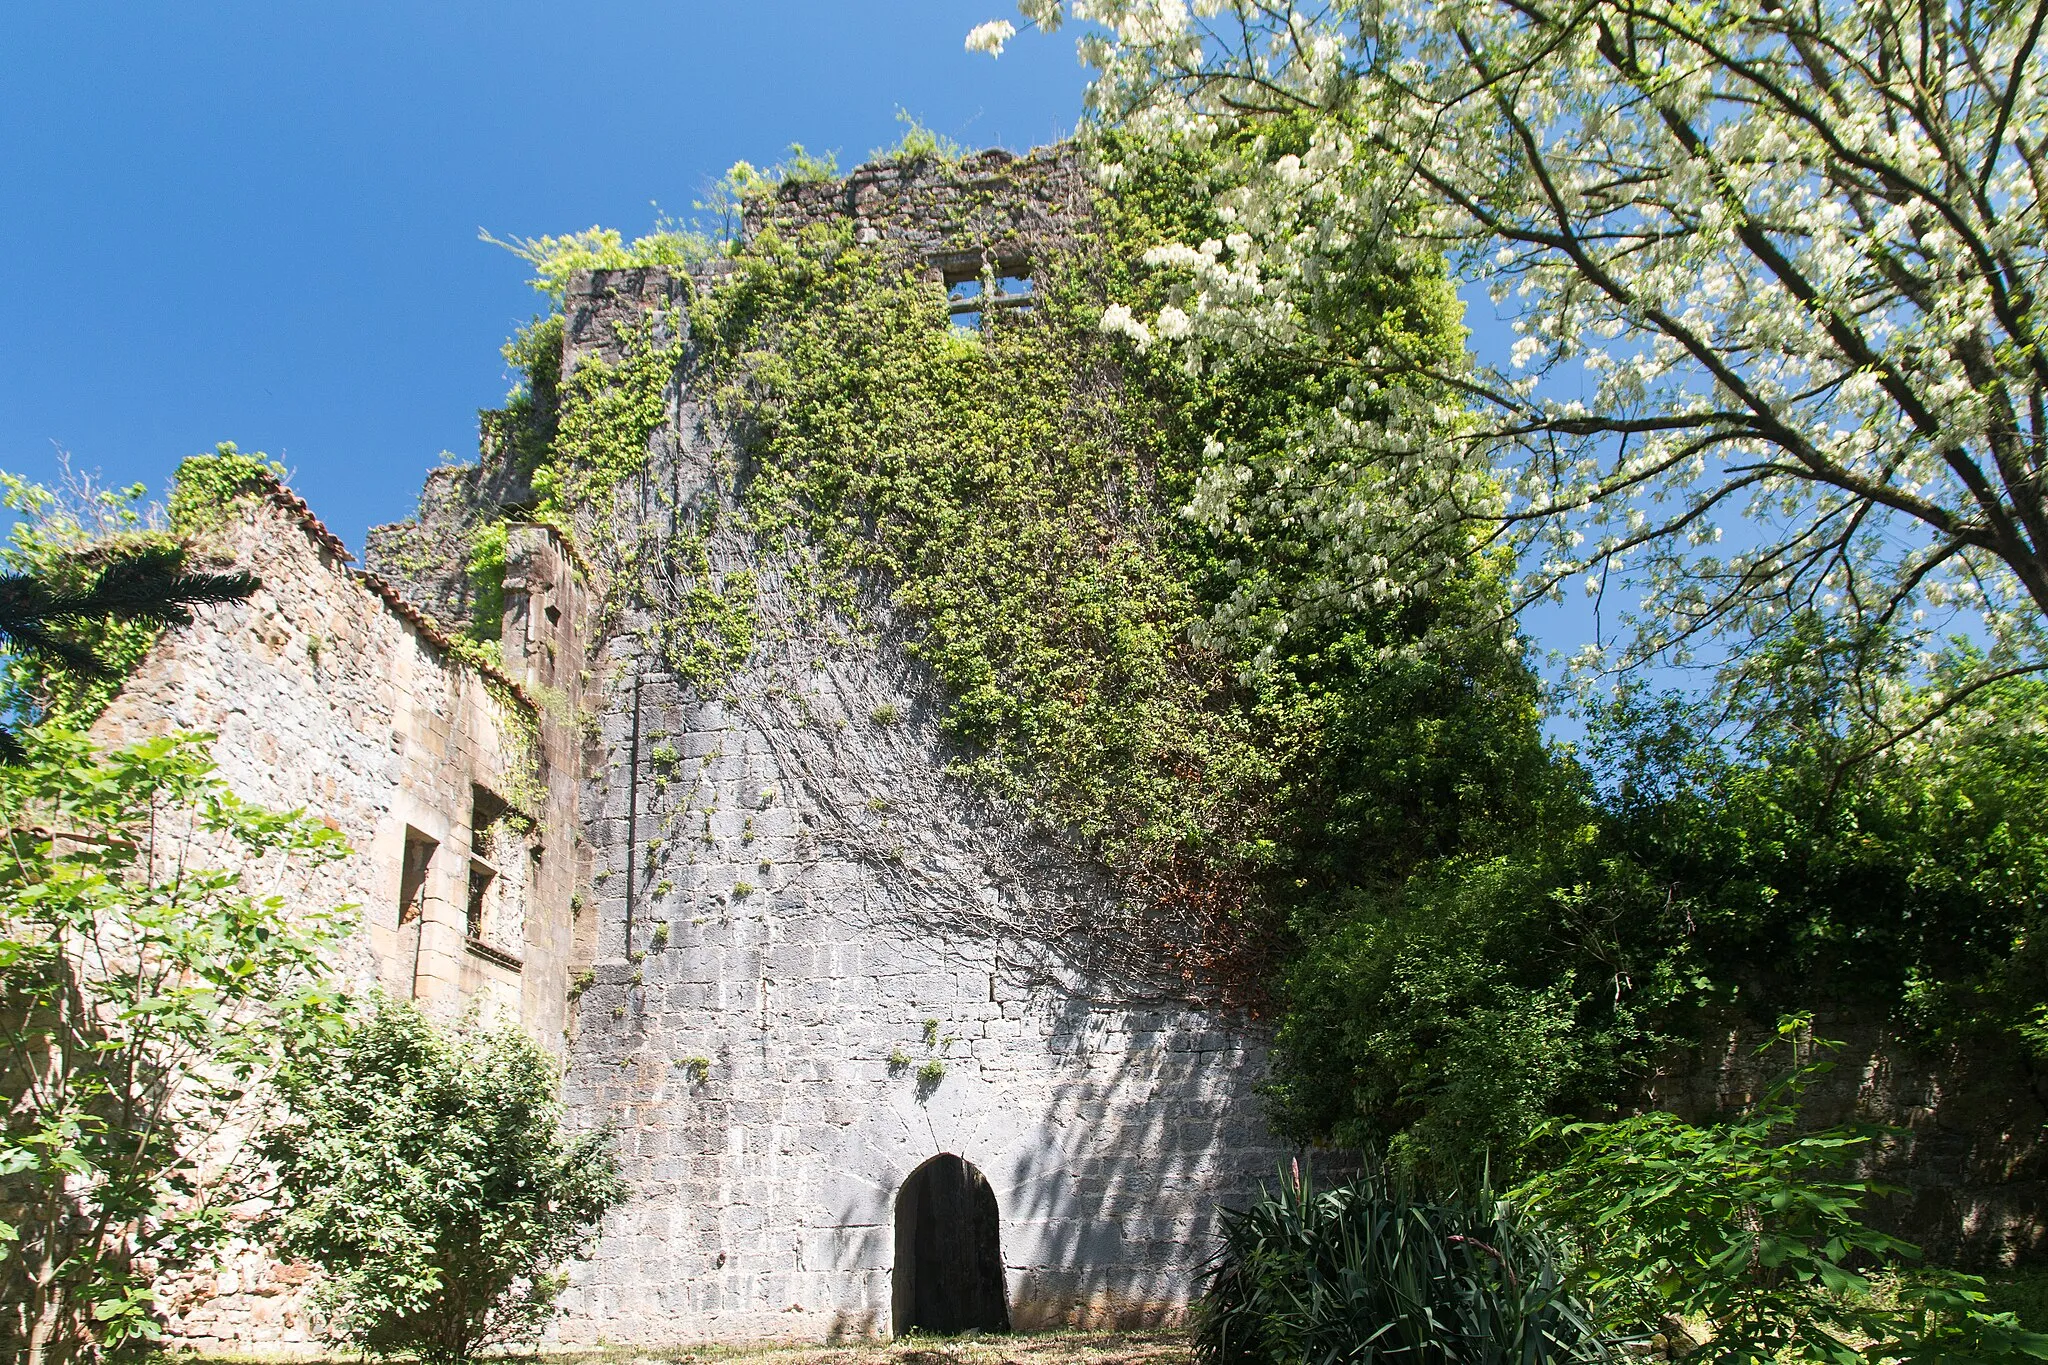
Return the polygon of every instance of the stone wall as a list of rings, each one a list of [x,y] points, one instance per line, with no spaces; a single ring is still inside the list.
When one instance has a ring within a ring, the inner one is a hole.
[[[344,834],[353,852],[309,874],[290,890],[297,904],[359,907],[360,924],[335,966],[355,990],[379,987],[449,1021],[475,1002],[558,1048],[563,1045],[575,856],[576,757],[562,735],[575,735],[518,693],[518,682],[544,693],[559,668],[581,669],[580,598],[572,570],[547,533],[531,527],[521,539],[517,677],[490,677],[453,657],[434,624],[386,588],[349,570],[345,550],[288,490],[277,488],[237,501],[201,548],[212,558],[258,571],[263,585],[248,601],[200,609],[194,625],[165,633],[93,728],[97,740],[119,742],[176,729],[214,732],[213,754],[224,781],[243,798],[274,808],[302,808]],[[308,1341],[302,1303],[308,1272],[241,1245],[215,1269],[169,1287],[174,1337],[205,1347],[278,1346]],[[408,877],[407,846],[431,841],[432,855]]]
[[[359,850],[308,894],[366,906],[349,973],[447,1011],[483,992],[564,1051],[571,1126],[615,1132],[632,1194],[572,1273],[553,1336],[563,1344],[864,1335],[892,1330],[907,1299],[896,1224],[906,1180],[941,1153],[972,1162],[994,1193],[1009,1314],[1016,1327],[1168,1321],[1184,1314],[1224,1208],[1243,1202],[1292,1157],[1260,1119],[1268,1037],[1256,1023],[1190,1002],[1143,920],[1073,846],[951,776],[940,685],[910,656],[885,583],[864,585],[857,622],[791,604],[781,558],[755,544],[731,515],[738,447],[687,358],[647,463],[607,509],[578,509],[594,569],[547,529],[514,525],[509,540],[499,689],[436,642],[471,611],[463,560],[472,528],[531,499],[501,442],[473,468],[431,474],[419,521],[373,532],[372,568],[403,580],[405,595],[349,572],[342,547],[283,492],[237,505],[222,548],[265,575],[264,592],[166,637],[101,724],[106,738],[173,726],[218,729],[222,769],[245,796],[330,817]],[[960,164],[871,165],[831,185],[793,185],[749,211],[749,231],[843,221],[857,239],[940,281],[1029,270],[1089,236],[1089,191],[1070,155],[986,153]],[[1907,1122],[1913,1137],[1884,1158],[1918,1182],[1914,1218],[1959,1220],[2008,1250],[2034,1246],[2041,1192],[2024,1170],[1992,1171],[2006,1143],[2033,1151],[2039,1100],[1965,1104],[1944,1071],[1917,1072],[1874,1035],[1822,1094],[1823,1109]],[[697,584],[667,552],[708,524],[712,588],[743,569],[758,583],[756,650],[736,674],[709,689],[682,681],[652,646]],[[182,1332],[213,1346],[300,1341],[297,1271],[248,1252],[181,1300]],[[657,269],[584,273],[567,290],[564,368],[618,352],[635,319],[718,284],[715,267],[687,280]],[[1755,1087],[1733,1033],[1726,1053],[1660,1079],[1650,1099],[1705,1116]],[[497,824],[485,849],[472,820],[474,788],[523,793],[531,828]],[[437,843],[420,917],[400,915],[407,829]],[[470,867],[492,867],[479,946],[463,934]]]
[[[863,165],[838,182],[785,184],[774,196],[749,205],[746,226],[751,235],[771,225],[786,236],[818,224],[847,224],[856,242],[888,257],[950,279],[970,277],[989,267],[1001,274],[1028,272],[1032,262],[1069,249],[1091,234],[1094,224],[1093,194],[1073,148],[1065,145],[1018,156],[1000,149],[986,150],[949,167],[934,158]]]
[[[604,717],[605,764],[588,795],[591,841],[599,847],[595,978],[580,998],[566,1095],[576,1124],[616,1130],[634,1199],[609,1220],[589,1262],[576,1266],[557,1336],[575,1344],[709,1337],[832,1337],[890,1331],[897,1262],[893,1209],[906,1177],[931,1156],[953,1152],[979,1167],[996,1192],[1012,1322],[1019,1327],[1171,1321],[1183,1313],[1223,1207],[1242,1203],[1291,1156],[1264,1129],[1254,1091],[1265,1070],[1264,1036],[1241,1019],[1200,1010],[1131,966],[1140,946],[1084,928],[1091,913],[1117,922],[1113,893],[1057,845],[1019,838],[1014,821],[947,777],[930,682],[888,646],[822,662],[766,657],[715,700],[626,655]]]
[[[1982,1270],[2040,1257],[2048,1248],[2042,1213],[2048,1205],[2048,1105],[2038,1072],[2010,1050],[1960,1044],[1934,1051],[1913,1047],[1889,1027],[1879,1011],[1866,1007],[1815,1011],[1812,1035],[1842,1044],[1838,1049],[1801,1048],[1801,1058],[1832,1062],[1804,1096],[1803,1121],[1809,1125],[1872,1124],[1885,1130],[1868,1148],[1862,1172],[1897,1192],[1868,1202],[1870,1221],[1920,1244],[1936,1259]],[[1653,1077],[1643,1102],[1696,1122],[1725,1117],[1751,1103],[1791,1068],[1792,1054],[1782,1044],[1762,1050],[1777,1037],[1773,1028],[1759,1020],[1729,1019],[1708,1030],[1705,1042]]]
[[[413,520],[369,528],[364,557],[369,569],[446,630],[459,631],[470,627],[476,610],[476,593],[466,569],[474,532],[500,506],[510,472],[478,465],[444,466],[428,472]],[[520,480],[514,492],[532,495]]]
[[[1242,1203],[1291,1156],[1264,1128],[1254,1088],[1265,1074],[1265,1036],[1245,1020],[1196,1008],[1152,961],[1116,896],[1085,860],[951,777],[936,719],[944,698],[887,627],[865,645],[845,623],[805,622],[780,600],[778,562],[730,534],[715,541],[715,573],[750,568],[761,580],[762,648],[716,696],[704,696],[639,649],[634,611],[609,645],[601,756],[583,800],[597,925],[590,985],[579,995],[566,1094],[575,1124],[615,1130],[633,1195],[573,1274],[556,1337],[571,1344],[725,1337],[833,1337],[891,1331],[898,1284],[894,1213],[904,1182],[926,1159],[952,1152],[980,1169],[996,1195],[1012,1322],[1019,1327],[1165,1321],[1183,1314],[1224,1207]],[[729,451],[707,414],[686,400],[648,478],[691,510],[716,493],[711,472]]]

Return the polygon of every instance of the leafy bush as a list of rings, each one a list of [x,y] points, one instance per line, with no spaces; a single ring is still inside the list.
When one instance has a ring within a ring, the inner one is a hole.
[[[1225,1243],[1199,1308],[1195,1353],[1202,1365],[1282,1365],[1389,1362],[1417,1365],[1512,1362],[1522,1365],[1611,1359],[1610,1346],[1596,1329],[1589,1305],[1565,1289],[1556,1257],[1540,1229],[1508,1204],[1485,1196],[1473,1203],[1416,1200],[1377,1174],[1316,1194],[1298,1174],[1248,1210],[1226,1214]]]
[[[1673,1001],[1677,936],[1660,943],[1614,932],[1656,922],[1667,892],[1624,865],[1604,863],[1560,822],[1559,834],[1532,833],[1502,853],[1445,859],[1419,871],[1392,892],[1358,891],[1299,947],[1285,973],[1280,1065],[1270,1091],[1282,1121],[1298,1134],[1386,1152],[1399,1168],[1424,1179],[1453,1180],[1486,1165],[1512,1179],[1528,1132],[1551,1114],[1601,1112],[1628,1076],[1644,1072],[1666,1037],[1653,1010]]]
[[[1744,1365],[1799,1361],[2013,1361],[2048,1358],[2048,1336],[2025,1332],[2010,1313],[1993,1313],[1977,1277],[1918,1268],[1918,1248],[1864,1225],[1859,1216],[1865,1198],[1889,1192],[1844,1170],[1878,1130],[1852,1127],[1800,1133],[1797,1102],[1805,1088],[1831,1065],[1823,1060],[1800,1065],[1733,1122],[1698,1127],[1659,1111],[1611,1123],[1570,1125],[1559,1130],[1566,1147],[1562,1162],[1523,1185],[1513,1196],[1553,1226],[1566,1230],[1573,1254],[1573,1286],[1601,1304],[1612,1326],[1648,1326],[1665,1314],[1705,1321],[1712,1329],[1705,1360]],[[1781,1023],[1778,1045],[1795,1046],[1806,1022],[1796,1016]]]
[[[171,735],[100,753],[80,734],[28,731],[25,760],[0,767],[0,1087],[0,1359],[63,1362],[157,1335],[152,1277],[194,1267],[234,1229],[229,1210],[246,1196],[255,1174],[229,1137],[261,1128],[270,1107],[264,1089],[288,1050],[313,1047],[339,1019],[338,997],[325,983],[340,922],[245,887],[245,873],[215,866],[305,865],[346,853],[340,837],[309,819],[246,807],[220,783],[199,737]]]
[[[1912,1043],[1957,1050],[1983,1064],[2020,1055],[2044,1001],[2048,848],[2048,686],[2013,678],[1955,707],[1937,735],[1880,753],[1816,639],[1805,653],[1778,662],[1734,715],[1636,692],[1595,714],[1577,754],[1555,754],[1515,827],[1469,839],[1466,849],[1416,865],[1390,886],[1367,881],[1293,921],[1301,937],[1286,970],[1275,1093],[1280,1122],[1296,1138],[1386,1148],[1402,1166],[1429,1173],[1473,1171],[1486,1158],[1504,1175],[1530,1126],[1543,1116],[1612,1117],[1654,1067],[1715,1026],[1769,1022],[1788,1011],[1845,1006]]]
[[[317,1295],[333,1337],[359,1350],[385,1356],[409,1352],[428,1364],[468,1360],[483,1348],[531,1339],[540,1331],[564,1282],[557,1271],[598,1220],[626,1195],[606,1133],[568,1140],[561,1131],[554,1059],[513,1027],[442,1034],[407,1002],[383,1000],[354,1024],[336,1053],[291,1072],[283,1089],[292,1114],[265,1144],[265,1154],[279,1165],[288,1208],[280,1223],[284,1249],[319,1264],[327,1275]]]

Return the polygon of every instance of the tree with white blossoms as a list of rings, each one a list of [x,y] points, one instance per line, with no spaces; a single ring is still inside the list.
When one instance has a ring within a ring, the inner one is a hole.
[[[1323,530],[1329,565],[1355,602],[1428,589],[1479,546],[1508,550],[1518,568],[1511,606],[1554,597],[1576,580],[1597,597],[1629,589],[1621,648],[1586,658],[1608,666],[1699,658],[1708,639],[1741,648],[1820,613],[1838,638],[1891,658],[1961,629],[1981,654],[1910,716],[1874,690],[1870,710],[1907,729],[1994,677],[2043,668],[2048,596],[2048,345],[2041,308],[2048,129],[2040,47],[2048,0],[1756,0],[1324,0],[1025,0],[1022,17],[1046,32],[1081,21],[1094,119],[1113,134],[1096,169],[1114,185],[1124,158],[1200,146],[1220,153],[1215,240],[1161,243],[1146,259],[1174,273],[1172,297],[1149,318],[1111,308],[1102,325],[1201,366],[1287,352],[1349,377],[1349,397],[1297,436],[1313,461],[1215,450],[1190,512],[1212,525],[1277,514]],[[1330,325],[1325,301],[1363,251],[1427,272],[1444,263],[1518,335],[1511,355],[1456,365]],[[969,35],[968,47],[998,54],[1016,26],[994,19]],[[1272,629],[1340,602],[1327,596],[1260,616]]]

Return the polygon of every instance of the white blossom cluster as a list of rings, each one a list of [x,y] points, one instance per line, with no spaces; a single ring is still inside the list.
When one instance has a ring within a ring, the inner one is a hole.
[[[1831,0],[1788,6],[1672,0],[1323,0],[1029,0],[1020,17],[1047,32],[1081,20],[1093,116],[1143,152],[1218,148],[1217,240],[1162,244],[1146,257],[1179,281],[1172,301],[1149,318],[1111,307],[1101,326],[1204,366],[1287,352],[1348,377],[1347,397],[1302,431],[1295,459],[1214,448],[1189,513],[1218,528],[1275,518],[1324,538],[1342,589],[1288,604],[1240,600],[1234,618],[1282,633],[1305,614],[1427,586],[1489,544],[1515,566],[1514,601],[1627,590],[1632,634],[1583,658],[1600,668],[1687,657],[1701,642],[1766,640],[1798,615],[1821,613],[1844,638],[1888,636],[1934,647],[1939,632],[1962,628],[1987,650],[1980,675],[2041,666],[2048,601],[2048,345],[2042,313],[2048,126],[2040,46],[2048,5],[1932,0],[1914,7]],[[1447,259],[1472,296],[1489,298],[1517,340],[1499,364],[1455,365],[1329,325],[1318,304],[1364,249],[1425,275]],[[1016,28],[998,20],[969,43],[996,52]],[[1258,134],[1278,120],[1308,132],[1285,145]]]

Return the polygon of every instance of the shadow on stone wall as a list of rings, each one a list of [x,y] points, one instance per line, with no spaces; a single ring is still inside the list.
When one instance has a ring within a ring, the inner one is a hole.
[[[1872,1009],[1817,1012],[1814,1035],[1842,1042],[1829,1071],[1808,1090],[1802,1118],[1812,1128],[1863,1122],[1894,1130],[1875,1143],[1859,1168],[1865,1176],[1899,1188],[1900,1192],[1868,1202],[1869,1222],[1919,1244],[1933,1259],[1980,1270],[2048,1255],[2048,1143],[2048,1104],[2040,1071],[2015,1052],[1962,1045],[1931,1053],[1902,1041]],[[1782,1047],[1756,1052],[1776,1034],[1769,1024],[1735,1018],[1711,1027],[1701,1047],[1670,1062],[1648,1085],[1646,1102],[1697,1123],[1737,1113],[1790,1068],[1790,1056]]]

